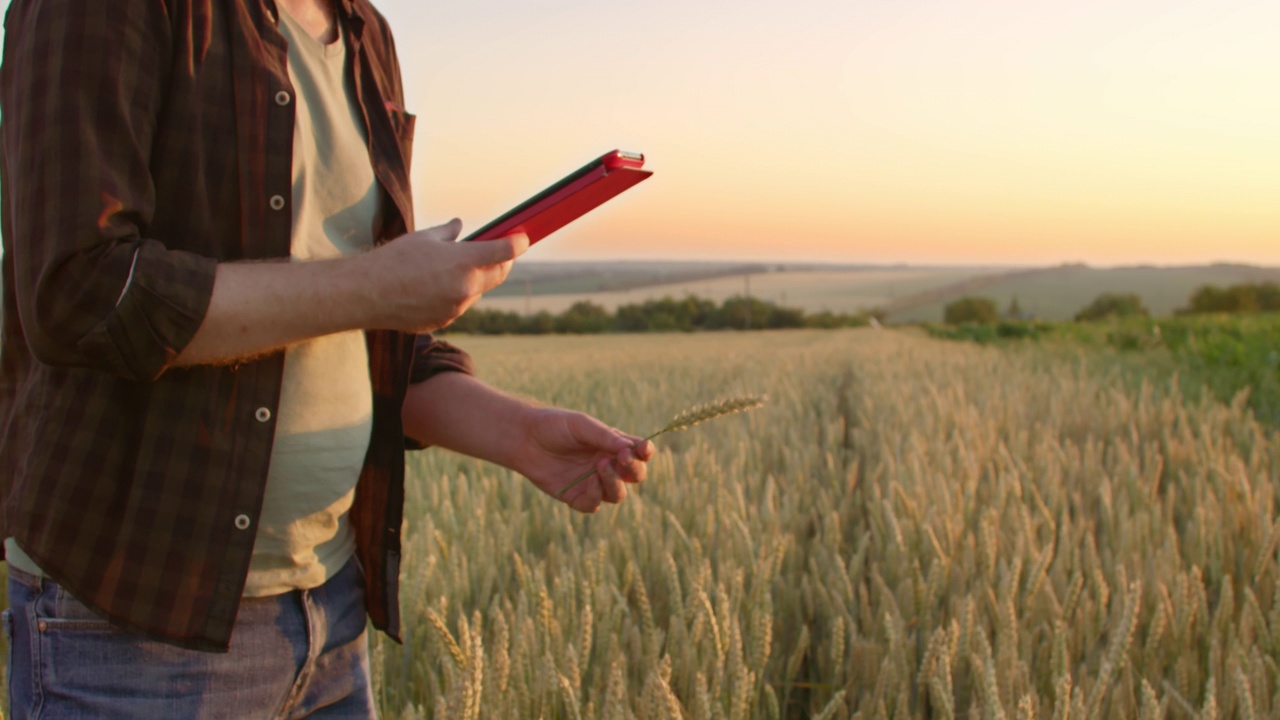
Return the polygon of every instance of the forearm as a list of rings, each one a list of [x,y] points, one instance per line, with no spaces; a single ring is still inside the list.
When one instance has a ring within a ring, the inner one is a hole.
[[[207,314],[196,333],[173,364],[179,366],[229,363],[273,352],[294,343],[324,335],[376,325],[377,299],[359,255],[325,261],[224,263],[219,265]]]
[[[278,350],[293,343],[333,333],[357,329],[389,329],[409,333],[429,332],[449,324],[488,290],[503,282],[514,258],[528,248],[527,238],[521,234],[482,243],[455,243],[462,224],[453,221],[445,225],[414,232],[367,252],[330,260],[301,262],[226,263],[218,265],[208,310],[195,334],[173,363],[179,366],[233,362]]]
[[[538,407],[495,389],[472,376],[456,372],[438,374],[427,381],[410,386],[402,409],[403,431],[405,435],[425,445],[441,447],[511,468],[516,465],[515,452],[520,440],[526,436],[529,422]]]
[[[438,375],[410,387],[402,411],[405,435],[421,442],[450,449],[512,469],[530,480],[538,489],[582,512],[595,512],[602,502],[617,503],[627,496],[625,484],[643,481],[646,462],[653,456],[653,444],[617,430],[584,413],[551,407],[542,407],[505,394],[464,373],[451,372]]]

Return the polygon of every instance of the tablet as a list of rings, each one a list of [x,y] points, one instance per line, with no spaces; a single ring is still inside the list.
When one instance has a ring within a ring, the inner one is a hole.
[[[531,245],[650,176],[653,172],[643,169],[644,158],[642,154],[614,150],[601,156],[467,236],[462,241],[476,241],[496,239],[518,232],[526,233]]]

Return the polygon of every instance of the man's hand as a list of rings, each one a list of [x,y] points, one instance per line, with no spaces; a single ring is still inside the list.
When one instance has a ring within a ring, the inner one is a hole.
[[[528,248],[528,238],[522,234],[483,242],[455,243],[462,224],[457,221],[405,235],[365,253],[328,260],[296,262],[220,263],[208,311],[198,331],[173,364],[177,366],[232,362],[272,352],[299,341],[350,330],[388,329],[419,333],[447,326],[488,291],[505,280],[514,260]]]
[[[377,287],[379,316],[371,326],[411,332],[428,332],[448,325],[480,299],[481,295],[499,285],[506,279],[514,260],[527,250],[529,243],[527,236],[519,234],[488,241],[461,243],[455,242],[463,225],[455,218],[447,224],[408,234],[381,246],[360,258],[373,276],[380,279]]]
[[[653,443],[614,429],[587,415],[562,409],[548,408],[533,411],[527,415],[525,432],[509,461],[512,468],[529,478],[538,488],[554,497],[584,475],[591,474],[586,480],[569,489],[561,499],[575,510],[586,513],[595,513],[603,502],[619,503],[627,496],[627,484],[643,482],[647,472],[647,463],[655,453]]]
[[[450,371],[409,387],[402,412],[404,434],[423,444],[442,447],[502,465],[528,477],[538,488],[554,497],[584,475],[591,475],[559,498],[580,512],[595,512],[602,502],[618,503],[627,496],[626,484],[643,482],[654,448],[652,443],[614,429],[585,414],[557,408],[539,407],[501,392],[468,375]]]

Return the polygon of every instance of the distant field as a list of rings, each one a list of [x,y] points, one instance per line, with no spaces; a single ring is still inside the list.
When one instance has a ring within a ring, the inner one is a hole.
[[[692,270],[682,279],[670,281],[656,274],[648,284],[639,273],[606,275],[602,273],[594,282],[585,273],[574,275],[566,274],[523,280],[514,277],[502,291],[485,297],[478,307],[523,313],[545,311],[559,313],[580,300],[588,300],[614,311],[617,306],[670,296],[680,298],[690,294],[717,301],[749,292],[753,297],[810,311],[852,312],[886,305],[898,299],[945,287],[977,277],[1003,273],[1003,269],[981,268],[912,268],[825,270],[776,270],[769,266],[753,266],[735,271],[729,267],[721,270],[719,276],[699,277]],[[593,282],[602,285],[623,279],[629,288],[593,291],[584,289]],[[702,269],[706,275],[712,275],[714,270]]]
[[[759,263],[727,262],[631,261],[603,261],[599,262],[526,262],[516,263],[506,284],[491,292],[490,297],[523,297],[527,295],[576,295],[623,291],[641,287],[668,284],[767,271],[771,266]],[[808,266],[794,266],[789,269],[812,269]]]
[[[668,296],[678,298],[691,294],[718,302],[748,292],[755,298],[809,311],[853,312],[874,308],[887,308],[892,322],[941,322],[945,304],[965,295],[990,296],[1003,310],[1016,297],[1023,312],[1047,320],[1067,320],[1103,292],[1139,294],[1153,315],[1166,316],[1185,305],[1192,292],[1206,284],[1225,286],[1243,282],[1280,281],[1280,268],[1228,265],[1164,267],[1095,268],[1079,265],[1039,268],[954,267],[876,267],[809,264],[638,262],[532,263],[517,267],[506,284],[485,297],[478,307],[526,314],[544,311],[558,314],[576,302],[588,300],[613,311],[619,306]]]

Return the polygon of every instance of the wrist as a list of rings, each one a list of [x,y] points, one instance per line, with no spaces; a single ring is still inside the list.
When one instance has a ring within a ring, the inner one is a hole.
[[[515,398],[510,398],[511,404],[505,414],[509,424],[502,429],[511,441],[503,444],[502,456],[497,463],[523,475],[528,475],[529,468],[525,467],[525,460],[533,455],[529,450],[539,428],[554,420],[555,410],[537,405]]]
[[[343,311],[351,314],[356,321],[355,325],[361,329],[381,329],[391,327],[389,312],[392,306],[384,285],[379,282],[371,282],[371,278],[385,278],[380,266],[380,256],[376,248],[370,251],[341,258],[334,268],[336,287],[341,289],[341,295],[347,303]]]
[[[409,387],[402,411],[402,419],[405,434],[421,444],[440,447],[481,459],[523,473],[527,468],[527,458],[537,453],[530,451],[531,445],[536,446],[536,433],[540,423],[546,422],[535,405],[496,390],[471,375],[446,371]]]

